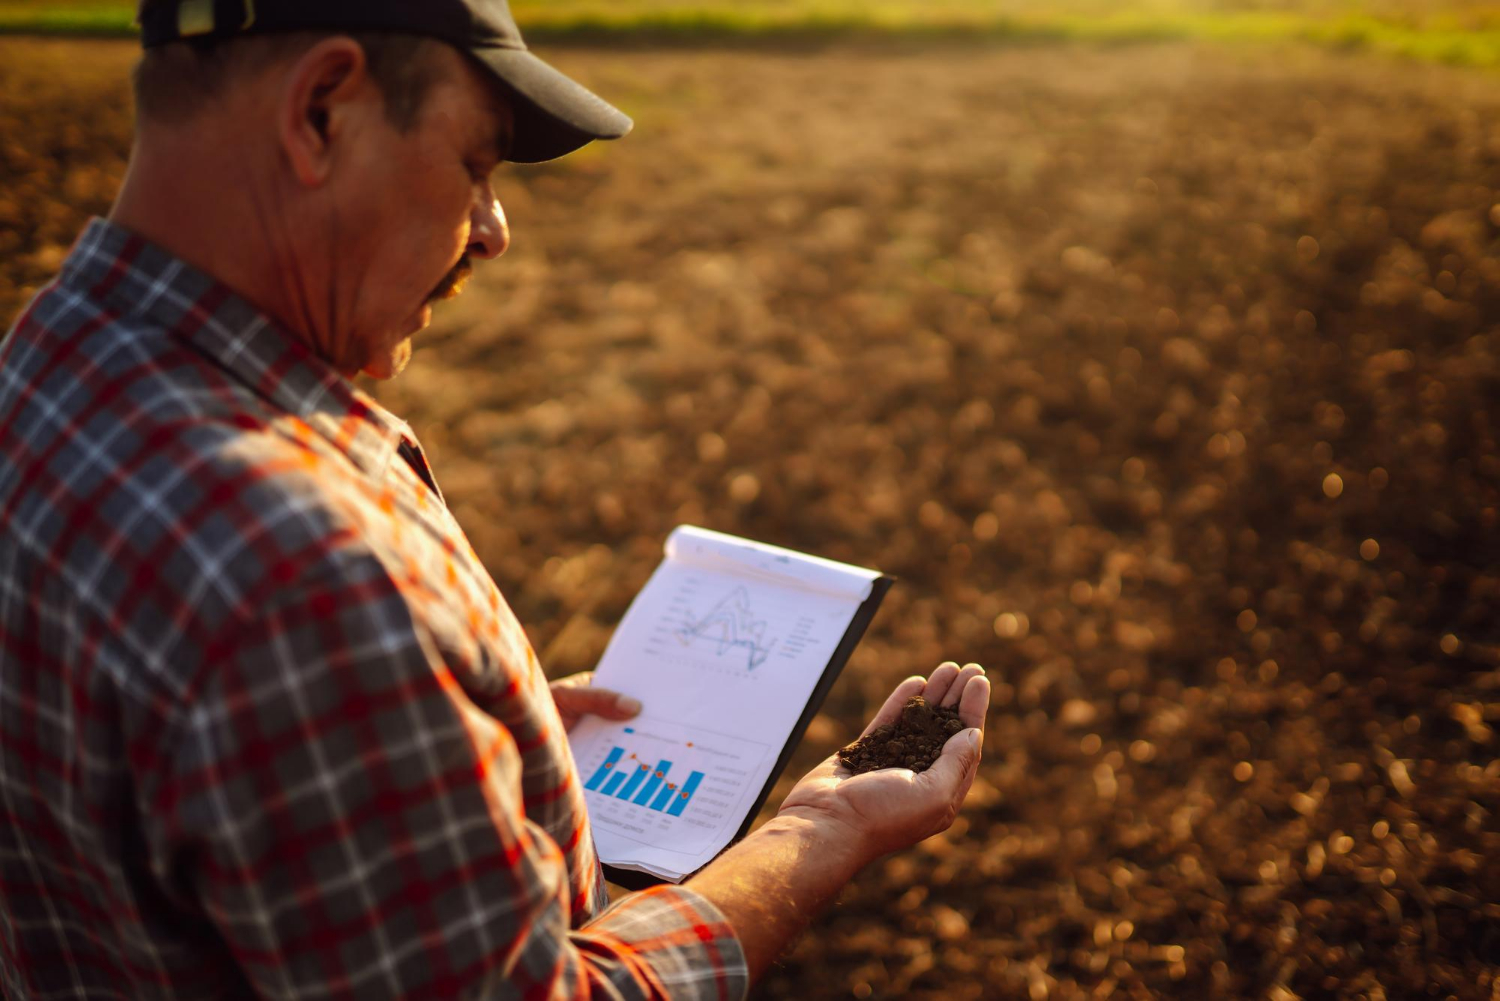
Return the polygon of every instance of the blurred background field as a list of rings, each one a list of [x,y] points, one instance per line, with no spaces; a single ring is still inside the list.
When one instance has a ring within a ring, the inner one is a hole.
[[[830,0],[515,0],[511,6],[530,38],[548,40],[633,36],[638,40],[693,42],[706,38],[797,37],[856,34],[949,36],[977,34],[1010,41],[1089,40],[1111,42],[1174,39],[1236,41],[1299,40],[1337,48],[1358,48],[1419,59],[1475,66],[1500,65],[1500,4],[1493,0]],[[135,0],[0,0],[0,32],[129,35]]]
[[[759,990],[762,998],[1500,997],[1500,453],[1500,93],[1494,73],[1308,46],[1189,42],[1001,44],[927,37],[659,45],[626,32],[626,41],[553,44],[545,53],[635,115],[636,134],[548,166],[506,169],[500,186],[516,242],[421,339],[411,370],[375,391],[426,443],[451,505],[556,675],[590,667],[675,523],[690,522],[882,568],[902,578],[802,747],[795,771],[846,742],[899,678],[948,658],[983,661],[997,684],[980,781],[953,831],[870,867]],[[86,216],[107,210],[128,149],[128,42],[0,39],[0,311],[10,316],[55,269]],[[1357,12],[1425,32],[1428,18],[1493,16],[1478,5],[1364,5]],[[1345,5],[1264,5],[1261,11],[1343,17]]]

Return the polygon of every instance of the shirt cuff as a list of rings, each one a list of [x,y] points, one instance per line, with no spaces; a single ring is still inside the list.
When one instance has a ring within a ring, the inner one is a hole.
[[[621,975],[620,986],[646,978],[663,997],[716,1001],[740,1001],[748,995],[749,977],[743,950],[730,925],[715,905],[685,886],[660,886],[626,896],[574,935],[577,946],[594,953],[597,970],[611,980]]]

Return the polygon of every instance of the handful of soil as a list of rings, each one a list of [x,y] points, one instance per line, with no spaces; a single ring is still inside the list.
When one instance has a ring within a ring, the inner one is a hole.
[[[837,752],[840,763],[855,774],[893,767],[906,767],[915,772],[925,771],[937,758],[947,740],[954,734],[965,728],[956,708],[929,706],[921,695],[908,699],[896,723],[883,725]]]

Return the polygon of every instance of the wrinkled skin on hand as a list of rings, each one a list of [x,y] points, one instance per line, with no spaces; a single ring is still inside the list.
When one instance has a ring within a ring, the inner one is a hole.
[[[948,739],[933,766],[918,774],[905,768],[891,768],[855,775],[841,765],[836,755],[830,756],[798,782],[783,804],[779,815],[798,816],[839,830],[867,860],[903,848],[949,828],[973,782],[980,761],[983,726],[990,698],[990,684],[979,665],[970,664],[961,669],[950,661],[937,668],[929,678],[909,677],[891,694],[863,734],[895,722],[911,697],[919,695],[932,705],[956,708],[965,728]]]

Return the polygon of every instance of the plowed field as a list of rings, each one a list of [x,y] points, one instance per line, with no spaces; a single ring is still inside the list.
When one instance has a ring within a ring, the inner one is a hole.
[[[637,115],[637,135],[556,165],[507,173],[502,190],[516,243],[423,337],[410,372],[377,391],[422,436],[457,515],[556,674],[591,666],[672,526],[687,521],[875,566],[902,578],[801,749],[805,764],[849,741],[895,680],[949,658],[985,662],[997,685],[981,780],[953,831],[870,867],[759,990],[768,997],[1500,997],[1500,287],[1500,86],[1492,75],[1293,50],[880,46],[557,51],[557,60]],[[0,310],[11,314],[51,271],[84,218],[107,208],[128,147],[127,45],[0,42]]]

